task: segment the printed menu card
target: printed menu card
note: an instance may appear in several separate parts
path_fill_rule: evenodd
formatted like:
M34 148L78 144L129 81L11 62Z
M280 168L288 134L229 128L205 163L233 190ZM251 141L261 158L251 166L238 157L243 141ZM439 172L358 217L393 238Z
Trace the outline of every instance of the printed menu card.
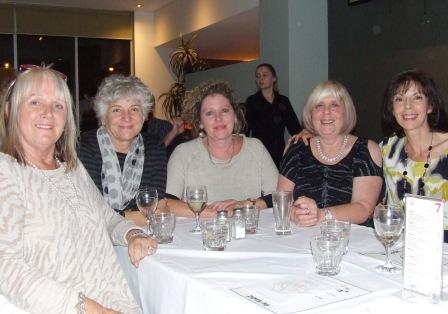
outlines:
M419 302L423 300L436 303L440 300L442 285L442 265L443 243L443 218L444 204L441 200L437 199L407 194L405 198L406 217L405 230L405 245L403 267L403 297L412 302Z
M233 291L249 301L253 302L271 312L277 314L284 314L295 313L317 308L326 305L362 296L371 293L371 291L338 279L333 277L327 277L314 274L309 274L304 277L296 278L282 278L271 280L255 285L233 289Z

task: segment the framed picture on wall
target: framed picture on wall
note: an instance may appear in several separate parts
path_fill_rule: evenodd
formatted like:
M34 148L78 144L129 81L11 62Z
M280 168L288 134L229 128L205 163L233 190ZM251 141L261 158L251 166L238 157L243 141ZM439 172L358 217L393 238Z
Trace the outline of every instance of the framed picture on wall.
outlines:
M347 0L348 5L356 5L364 3L371 1L369 0Z

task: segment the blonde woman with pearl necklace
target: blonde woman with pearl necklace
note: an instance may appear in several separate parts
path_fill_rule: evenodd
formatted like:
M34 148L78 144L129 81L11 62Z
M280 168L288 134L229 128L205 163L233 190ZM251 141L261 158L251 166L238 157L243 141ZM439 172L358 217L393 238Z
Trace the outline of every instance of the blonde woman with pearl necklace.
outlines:
M290 146L281 161L280 172L277 190L288 190L293 191L295 201L291 215L292 221L301 226L312 226L318 224L323 220L335 218L341 220L347 220L353 223L362 224L370 217L380 194L382 181L381 174L381 153L378 145L372 141L360 138L350 134L356 123L356 111L349 93L341 83L334 81L326 81L317 85L312 91L305 104L302 117L302 124L312 135L309 147L303 141Z

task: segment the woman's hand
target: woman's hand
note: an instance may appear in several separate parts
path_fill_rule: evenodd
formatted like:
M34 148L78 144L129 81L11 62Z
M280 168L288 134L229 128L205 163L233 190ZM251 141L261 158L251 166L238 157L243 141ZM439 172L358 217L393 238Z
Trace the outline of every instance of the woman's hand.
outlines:
M209 217L215 217L217 211L223 209L228 211L229 216L233 215L232 214L233 209L238 208L240 208L246 205L251 202L246 200L242 201L238 201L233 199L228 199L230 200L217 201L212 203L208 205L205 211L207 211L211 214L214 213L214 215Z
M147 222L146 218L138 211L126 210L124 211L125 217L125 218L132 221L137 225L142 227L146 226Z
M300 141L303 141L306 146L310 145L309 144L309 139L310 139L314 136L308 130L304 129L299 133L294 135L292 135L288 140L288 142L285 148L284 153L285 153L291 144L296 144Z
M218 201L208 204L204 212L205 213L204 217L216 217L216 211L224 209L230 212L238 203L239 202L233 199L229 199L229 200Z
M138 268L140 260L147 256L155 253L157 249L157 244L156 240L141 233L132 237L128 241L128 254L130 258L132 264Z
M119 314L119 312L113 310L108 308L106 308L101 305L92 299L86 298L84 307L85 311L86 314Z
M300 226L313 226L317 224L322 218L322 213L321 215L322 210L318 208L316 203L313 199L306 197L302 196L297 199L293 204L291 211L291 220L296 224Z
M176 135L178 135L184 132L185 130L184 124L184 120L182 118L178 117L176 118L174 118L172 122L173 127L172 130L175 134Z
M176 136L184 132L185 131L184 120L180 118L175 118L172 122L172 127L171 129L165 137L164 140L165 147L169 146Z

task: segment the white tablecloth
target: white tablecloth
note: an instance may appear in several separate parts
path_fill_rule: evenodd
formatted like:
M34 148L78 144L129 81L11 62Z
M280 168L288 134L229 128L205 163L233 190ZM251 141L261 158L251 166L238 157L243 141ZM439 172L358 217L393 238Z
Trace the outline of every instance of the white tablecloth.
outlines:
M293 234L289 236L277 236L274 232L274 223L271 210L266 210L261 212L258 234L248 236L243 240L232 240L224 252L212 252L203 250L201 235L188 232L194 225L193 219L178 218L173 244L160 245L156 255L145 258L136 270L129 262L126 248L115 248L123 266L131 288L142 306L144 313L164 314L175 313L207 314L242 313L271 313L264 308L244 298L231 289L259 285L277 278L293 278L306 276L314 273L309 244L310 236L320 233L318 228L292 228ZM341 267L341 271L335 278L359 286L372 292L363 296L323 306L305 313L383 313L401 312L414 313L428 310L432 313L448 313L448 302L444 301L436 305L430 304L411 304L401 299L401 275L379 275L374 268L385 261L359 254L359 252L383 252L384 248L375 237L373 229L353 225L350 241L349 252L344 258Z

